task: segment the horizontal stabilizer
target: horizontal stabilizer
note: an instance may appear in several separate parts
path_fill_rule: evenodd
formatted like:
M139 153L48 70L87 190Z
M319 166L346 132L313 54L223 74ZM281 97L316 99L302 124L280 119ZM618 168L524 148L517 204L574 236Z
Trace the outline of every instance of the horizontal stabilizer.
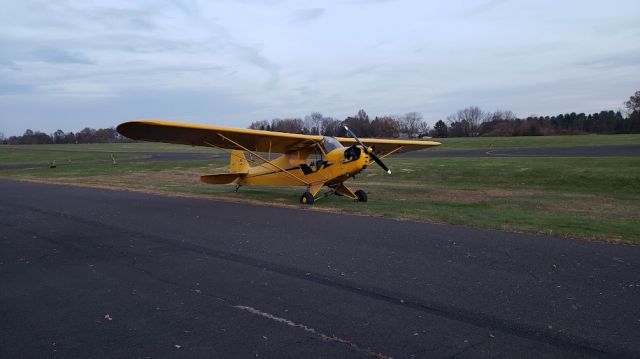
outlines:
M231 173L224 173L222 174L218 174L201 176L200 178L202 182L210 184L228 184L233 182L237 179L243 176L245 174Z

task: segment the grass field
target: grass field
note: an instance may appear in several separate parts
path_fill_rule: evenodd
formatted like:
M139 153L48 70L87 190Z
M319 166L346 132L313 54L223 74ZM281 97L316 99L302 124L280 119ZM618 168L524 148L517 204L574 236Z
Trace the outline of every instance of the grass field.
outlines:
M443 144L430 150L444 151L459 150L481 150L515 148L567 147L580 146L625 145L633 144L640 145L640 135L586 135L582 136L495 137L459 138L452 138L432 139ZM11 150L17 150L21 153L15 158L20 161L29 152L34 152L33 157L42 156L42 152L64 155L72 152L75 156L79 153L90 154L99 158L113 154L117 156L128 155L135 155L139 156L152 153L209 153L217 150L212 148L187 146L159 143L145 143L138 142L134 143L73 144L53 145L0 145L0 163L12 160ZM42 158L52 158L53 154Z
M329 210L423 221L461 224L470 226L640 244L640 170L640 157L562 158L391 158L384 161L395 171L390 177L376 167L370 168L347 184L354 189L364 188L369 194L369 203L355 203L343 198L334 196L320 199L313 208L319 210ZM163 193L304 207L296 203L304 188L281 188L247 187L234 194L232 186L212 186L199 183L199 175L225 171L226 160L206 161L174 161L143 163L122 163L114 166L108 162L82 163L83 158L92 161L115 152L119 158L135 158L154 152L210 151L205 148L159 144L126 144L27 146L0 146L0 162L22 163L47 162L52 154L66 153L77 161L74 166L61 166L53 170L44 166L28 169L0 170L0 177L109 187ZM536 147L560 147L560 143L580 145L640 144L640 135L623 136L564 136L560 138L509 138L493 148ZM443 141L442 149L478 149L503 139L455 139Z
M41 151L72 152L122 153L190 153L208 153L215 149L204 147L178 145L161 143L139 142L131 143L108 143L86 144L32 145L0 145L0 151L8 149L18 149L24 151Z
M103 144L73 144L51 145L0 145L0 164L5 163L48 163L54 160L58 163L64 163L80 161L111 161L113 156L117 159L147 158L153 153L210 153L217 150L210 148L185 146L157 143L105 143Z
M468 150L481 149L485 150L496 149L519 148L567 147L584 146L619 145L636 145L640 144L640 136L633 134L628 135L591 135L569 136L542 136L520 137L487 137L465 138L452 138L434 139L443 145L433 149L438 151L457 150Z

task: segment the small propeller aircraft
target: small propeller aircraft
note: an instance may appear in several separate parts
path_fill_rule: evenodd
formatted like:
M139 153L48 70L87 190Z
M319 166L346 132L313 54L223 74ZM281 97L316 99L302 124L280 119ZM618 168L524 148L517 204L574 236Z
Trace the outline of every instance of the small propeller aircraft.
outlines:
M423 149L440 145L440 143L431 141L377 139L359 139L348 127L344 126L350 138L285 133L204 125L198 125L156 120L143 120L123 123L116 128L119 133L131 139L197 146L205 146L220 149L230 154L229 172L201 176L201 181L210 184L236 184L236 192L240 186L305 186L306 190L299 199L302 204L312 204L318 199L317 195L325 185L329 188L325 196L333 194L350 198L356 201L367 202L367 194L362 190L353 191L345 186L344 182L358 174L374 161L387 173L391 172L381 159L393 154ZM282 155L272 159L273 153ZM245 157L245 153L250 153L250 158Z

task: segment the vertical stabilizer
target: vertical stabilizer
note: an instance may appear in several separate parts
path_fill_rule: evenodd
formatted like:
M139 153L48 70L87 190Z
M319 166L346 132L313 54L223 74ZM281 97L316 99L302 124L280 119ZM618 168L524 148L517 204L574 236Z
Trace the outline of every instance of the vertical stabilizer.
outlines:
M249 164L245 156L244 151L240 150L232 150L230 154L230 158L229 173L241 173L245 174L249 172Z

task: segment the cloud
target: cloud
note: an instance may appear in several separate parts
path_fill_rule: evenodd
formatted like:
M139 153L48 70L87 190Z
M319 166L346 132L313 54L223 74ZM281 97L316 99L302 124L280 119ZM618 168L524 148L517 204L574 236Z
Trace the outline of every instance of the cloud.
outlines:
M7 83L3 81L0 81L0 96L13 95L21 95L30 94L34 92L34 87L30 85L21 84L13 83Z
M127 7L120 7L116 5L112 6L73 6L63 5L57 10L68 15L72 14L79 17L77 21L89 21L93 26L98 25L105 28L112 29L126 29L136 31L150 31L156 28L154 21L157 14L151 11Z
M500 6L508 1L509 0L490 0L481 4L470 9L466 12L465 11L464 16L472 16L481 14L489 11Z
M640 66L640 52L636 51L631 52L621 53L612 55L602 56L591 60L581 61L574 64L577 66L586 67L605 70L616 69L623 67L636 67Z
M129 120L151 118L228 126L239 126L238 120L249 123L250 113L263 107L256 103L242 100L221 92L202 90L197 91L180 89L150 90L143 88L132 88L115 96L109 97L86 98L82 101L70 101L54 96L36 94L27 96L13 97L0 96L0 132L4 132L7 136L21 134L27 128L51 133L59 128L65 131L77 131L85 127L100 128L110 127Z
M382 66L380 65L370 65L368 66L361 66L353 69L345 73L345 77L350 77L362 75L366 75L374 72Z
M263 70L269 74L269 79L266 84L266 88L270 89L274 87L279 80L280 77L279 72L279 66L278 66L262 55L258 49L253 47L236 44L230 44L230 47L234 49L236 54L240 59L257 67Z
M516 46L511 46L503 50L495 51L499 56L516 57L528 57L544 55L549 57L554 52L562 50L571 45L567 42L561 41L551 41L553 42L533 43L528 43Z
M378 4L394 2L397 0L352 0L353 3L360 4Z
M310 9L305 9L297 10L295 13L294 17L296 21L310 21L315 20L321 17L325 14L325 9L321 8L308 8Z
M94 64L94 62L90 60L85 56L79 53L67 51L63 49L53 48L40 48L40 49L33 51L32 54L35 60L55 64Z
M417 111L446 114L474 103L489 109L497 105L521 113L546 113L568 108L582 111L581 106L603 106L597 97L626 99L636 89L640 53L632 45L639 30L633 15L638 6L632 0L611 6L586 6L576 19L574 5L561 3L511 4L504 0L477 0L468 5L444 2L412 0L397 5L389 0L349 0L308 5L288 0L251 0L210 2L199 0L103 0L92 3L74 0L7 2L0 19L0 123L30 118L45 121L76 121L64 129L83 128L88 117L121 119L149 116L198 121L203 118L217 121L223 113L237 120L227 125L244 126L257 119L297 116L316 110L337 117L350 114L362 106L372 113L401 113ZM564 79L558 84L534 86L549 79ZM456 90L473 91L456 96L438 96ZM367 27L354 19L366 19Z

